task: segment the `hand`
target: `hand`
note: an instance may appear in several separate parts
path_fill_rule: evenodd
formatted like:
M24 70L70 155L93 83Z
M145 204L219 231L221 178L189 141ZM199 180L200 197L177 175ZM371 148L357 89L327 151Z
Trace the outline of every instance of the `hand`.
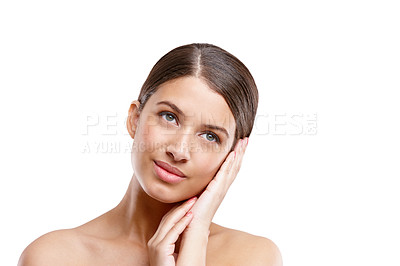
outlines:
M177 257L177 254L173 252L175 252L175 245L180 235L191 221L193 217L193 213L189 211L195 202L197 198L194 197L182 204L176 206L164 215L156 232L151 239L147 243L149 255L150 265L165 266L175 266Z
M195 204L192 209L194 216L185 233L186 234L192 230L209 230L212 220L217 210L225 196L229 188L235 179L240 168L243 156L245 152L248 142L248 138L245 138L238 141L234 149L227 157L214 178L208 185Z
M234 150L229 154L212 181L208 185L192 208L193 216L192 220L182 235L179 252L178 265L202 266L206 265L206 255L209 233L210 233L209 229L213 218L216 212L227 192L230 186L234 180L240 168L243 156L248 143L248 138L238 140Z

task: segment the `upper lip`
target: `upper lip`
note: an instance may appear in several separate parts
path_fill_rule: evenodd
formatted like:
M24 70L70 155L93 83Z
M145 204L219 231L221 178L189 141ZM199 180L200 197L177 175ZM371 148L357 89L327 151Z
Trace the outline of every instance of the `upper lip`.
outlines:
M178 168L172 166L165 162L161 161L155 161L154 160L155 164L169 172L179 176L181 177L185 177L185 173L184 175Z

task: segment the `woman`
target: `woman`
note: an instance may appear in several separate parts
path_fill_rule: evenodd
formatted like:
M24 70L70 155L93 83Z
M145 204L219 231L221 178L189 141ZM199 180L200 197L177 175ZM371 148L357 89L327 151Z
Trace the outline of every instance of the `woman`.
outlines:
M237 58L220 48L209 44L192 44L179 47L169 52L158 61L151 71L141 90L138 100L131 103L127 124L128 132L133 139L132 162L134 173L126 194L118 206L99 217L76 228L51 232L37 239L26 248L20 258L19 265L212 265L281 265L281 257L278 249L270 240L220 226L212 223L213 217L239 170L253 125L258 102L258 92L254 81L249 71Z

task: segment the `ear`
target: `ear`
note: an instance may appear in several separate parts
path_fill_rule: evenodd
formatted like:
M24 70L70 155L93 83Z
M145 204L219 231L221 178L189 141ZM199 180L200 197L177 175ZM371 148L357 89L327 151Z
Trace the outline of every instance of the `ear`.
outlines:
M134 138L137 127L138 122L139 118L139 108L140 104L139 101L136 100L131 103L128 114L127 123L127 129L131 137Z

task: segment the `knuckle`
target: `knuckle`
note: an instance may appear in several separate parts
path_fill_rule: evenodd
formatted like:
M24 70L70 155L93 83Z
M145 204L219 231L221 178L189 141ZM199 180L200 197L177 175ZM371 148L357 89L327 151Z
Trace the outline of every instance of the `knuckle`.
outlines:
M155 243L151 244L149 247L148 245L148 250L152 252L153 254L157 254L160 253L163 247L162 243Z
M177 210L177 214L179 217L183 217L187 212L188 209L190 209L186 206L183 206Z
M147 242L147 247L153 249L154 249L154 241L155 240L151 239Z
M161 250L163 248L163 244L161 241L159 244L158 242L155 246L156 251L157 250Z
M180 234L180 231L182 230L180 230L182 226L181 227L180 223L178 223L173 226L171 230L172 230L174 234Z
M167 214L163 216L161 220L160 224L166 222L164 221L168 220L169 215Z
M187 219L183 219L180 221L172 228L176 234L178 234L182 233L182 232L185 228L187 223Z

